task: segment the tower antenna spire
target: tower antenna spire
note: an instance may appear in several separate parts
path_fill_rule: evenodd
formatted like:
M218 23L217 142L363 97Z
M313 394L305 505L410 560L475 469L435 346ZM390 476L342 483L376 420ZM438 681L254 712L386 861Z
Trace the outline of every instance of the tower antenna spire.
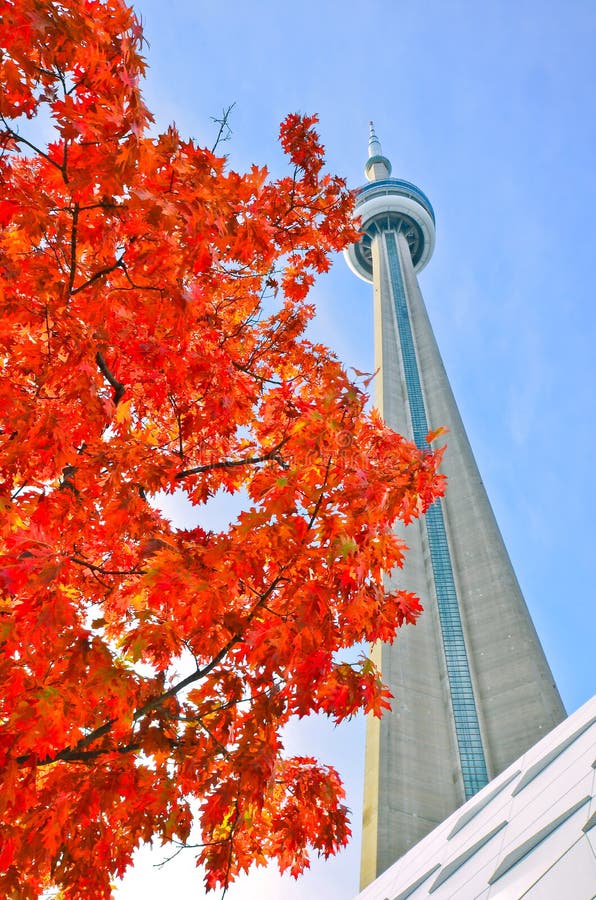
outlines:
M382 156L382 150L380 142L376 134L373 121L371 120L369 124L369 132L368 155L369 158L377 155Z
M377 181L387 179L391 176L391 162L383 155L380 142L376 134L373 121L371 119L369 126L368 159L365 168L365 175L368 181Z

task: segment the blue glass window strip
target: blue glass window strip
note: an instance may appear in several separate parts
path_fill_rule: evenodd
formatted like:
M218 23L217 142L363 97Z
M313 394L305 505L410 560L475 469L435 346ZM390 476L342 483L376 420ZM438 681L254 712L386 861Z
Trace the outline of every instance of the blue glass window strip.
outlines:
M441 501L437 500L428 510L425 518L438 605L439 617L465 794L467 800L488 783L486 766L454 579L443 515ZM385 237L393 295L399 334L414 440L419 449L428 449L426 438L428 427L404 286L395 233L387 230Z

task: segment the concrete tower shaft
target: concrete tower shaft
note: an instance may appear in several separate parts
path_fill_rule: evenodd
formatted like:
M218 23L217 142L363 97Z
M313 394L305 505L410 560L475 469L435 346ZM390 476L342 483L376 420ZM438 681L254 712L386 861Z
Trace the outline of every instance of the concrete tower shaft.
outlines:
M361 217L364 236L346 254L351 269L365 280L373 283L377 406L390 426L424 447L427 431L442 424L449 428L444 466L449 482L446 498L434 504L424 520L400 530L410 549L404 571L388 576L388 581L418 593L426 610L415 628L405 629L393 646L379 645L372 652L395 699L392 714L367 724L362 870L362 886L366 885L434 827L564 718L564 710L499 532L448 381L416 278L432 254L435 236L434 213L426 196L414 185L390 177L390 167L372 131L366 174L371 181L358 192L356 214Z

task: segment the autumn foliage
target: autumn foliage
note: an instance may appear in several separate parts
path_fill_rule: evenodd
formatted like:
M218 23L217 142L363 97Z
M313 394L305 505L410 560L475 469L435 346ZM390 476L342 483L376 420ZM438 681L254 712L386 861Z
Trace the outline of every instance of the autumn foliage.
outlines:
M329 254L355 239L351 197L342 180L324 173L323 152L311 119L290 114L281 127L281 142L290 162L289 175L274 181L264 167L236 174L219 155L181 138L173 126L156 137L138 85L144 69L141 27L122 0L3 0L0 63L0 684L0 896L22 900L57 885L65 898L107 898L113 878L124 873L137 846L144 841L191 843L209 887L228 884L241 871L272 858L296 875L307 865L309 848L327 857L350 836L338 774L314 759L284 757L281 731L290 718L322 711L338 723L361 709L380 715L387 697L373 663L348 651L357 641L392 640L399 625L415 620L420 604L411 594L385 592L380 573L401 564L403 549L391 525L421 513L442 489L438 454L422 454L365 409L366 396L327 349L304 338L313 309L306 299L316 275L329 267ZM209 530L209 500L220 491L240 495L244 510L223 530ZM180 529L159 510L164 493L188 499L201 526Z

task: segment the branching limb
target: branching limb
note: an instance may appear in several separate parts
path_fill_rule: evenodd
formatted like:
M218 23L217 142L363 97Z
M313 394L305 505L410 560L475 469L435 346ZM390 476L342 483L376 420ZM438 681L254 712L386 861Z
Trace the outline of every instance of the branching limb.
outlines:
M91 571L100 573L103 575L122 576L137 575L141 575L145 574L145 570L141 569L121 570L107 570L100 566L95 565L76 557L69 557L70 561L78 565L85 567Z
M212 121L220 126L215 141L210 152L214 153L220 143L227 141L231 135L231 129L229 123L230 114L236 104L235 102L223 110L221 118L212 117Z
M18 133L9 125L4 116L0 116L0 120L4 126L7 135L15 141L15 142L23 144L33 151L59 170L62 174L65 181L67 180L62 165L57 162L39 147Z
M175 853L158 863L154 864L154 868L161 868L176 857L184 850L189 849L203 849L206 847L216 846L227 843L230 838L202 843L190 844L184 843L174 840L170 842L178 847Z

